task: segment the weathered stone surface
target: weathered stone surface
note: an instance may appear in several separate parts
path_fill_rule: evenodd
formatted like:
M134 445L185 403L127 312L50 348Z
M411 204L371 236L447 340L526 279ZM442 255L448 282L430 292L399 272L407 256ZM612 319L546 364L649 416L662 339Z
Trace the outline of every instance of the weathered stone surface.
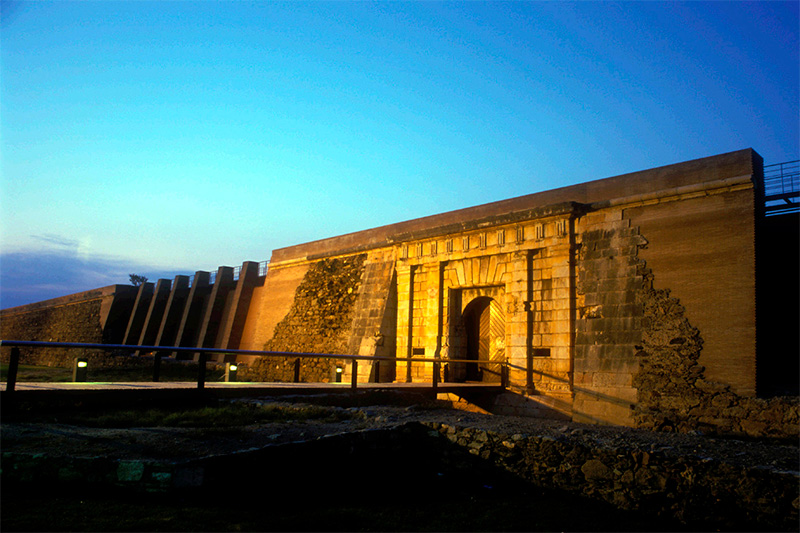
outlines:
M647 274L648 286L638 292L638 298L644 307L642 345L637 354L641 363L640 369L633 379L633 384L637 388L639 401L634 412L637 427L667 431L701 431L711 434L797 439L800 431L797 421L799 398L774 398L767 400L736 395L729 385L707 381L704 375L705 368L697 363L703 344L699 330L691 325L680 302L670 296L670 291L652 289L653 275Z
M58 307L47 307L24 314L3 316L0 326L0 337L4 339L23 340L39 340L61 342L103 343L103 334L100 318L101 302L99 298ZM25 364L49 366L70 366L75 353L63 349L57 350L44 350L20 347L21 363ZM6 349L2 351L4 357L8 357Z
M613 473L604 463L596 459L592 459L583 464L580 469L587 481L594 481L605 480L613 478Z
M276 326L273 338L264 345L264 350L305 353L347 354L353 307L359 292L366 254L318 261L309 269L296 291L293 305L286 317ZM251 370L253 378L266 381L291 381L294 376L294 359L281 359L261 358L254 363ZM334 375L334 369L337 364L344 366L344 361L318 358L301 358L300 381L330 382Z
M433 422L425 422L442 436L464 448L468 452L540 486L557 488L603 500L623 509L633 509L651 513L655 516L671 516L688 523L705 524L715 528L740 528L745 524L757 524L762 528L791 531L796 528L798 516L798 472L778 472L762 466L736 466L701 456L675 455L670 447L646 450L631 442L621 446L611 446L543 436L510 435L449 426Z

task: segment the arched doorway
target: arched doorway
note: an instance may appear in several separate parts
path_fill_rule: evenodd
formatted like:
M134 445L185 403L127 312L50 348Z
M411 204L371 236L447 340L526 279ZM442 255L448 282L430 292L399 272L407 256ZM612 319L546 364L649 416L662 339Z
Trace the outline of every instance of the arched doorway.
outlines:
M464 310L463 317L466 339L466 357L481 363L467 364L466 377L467 381L501 382L501 366L497 364L487 364L492 361L505 361L505 316L499 303L493 298L486 296L480 296L471 301Z

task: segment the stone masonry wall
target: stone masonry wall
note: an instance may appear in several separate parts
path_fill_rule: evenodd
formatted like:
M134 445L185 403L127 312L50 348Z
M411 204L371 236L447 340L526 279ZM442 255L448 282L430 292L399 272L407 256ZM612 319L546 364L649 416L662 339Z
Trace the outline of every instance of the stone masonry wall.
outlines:
M0 324L0 338L16 340L27 340L65 342L103 343L103 333L100 321L101 301L100 298L56 307L46 307L33 311L15 315L4 315ZM84 354L83 350L47 349L20 347L20 364L48 366L70 366L73 358ZM9 360L10 349L2 349L2 359L5 363Z
M636 391L632 384L632 375L637 372L636 346L641 344L641 327L642 305L636 301L637 290L641 287L643 262L637 258L638 249L647 242L639 233L638 227L631 227L629 220L622 219L620 210L616 212L589 214L581 222L582 231L578 259L577 305L579 317L576 322L573 420L581 422L632 425L631 407L636 401Z
M311 266L296 290L293 304L287 315L277 325L273 336L264 346L263 350L274 351L312 353L347 354L353 308L359 293L366 254L352 256L321 260ZM255 361L250 371L252 379L267 381L291 381L294 376L294 359L263 357ZM332 382L336 364L343 364L344 360L300 358L300 381Z
M800 400L790 397L776 397L768 400L738 395L727 385L706 380L704 376L705 369L698 361L703 343L701 332L690 324L678 299L670 297L670 290L657 290L652 287L653 274L646 274L647 286L636 295L643 306L643 341L637 354L641 364L639 372L634 376L634 385L638 390L638 401L634 415L637 427L657 430L686 432L695 431L711 434L782 438L796 440L800 431Z
M396 357L397 294L396 281L394 274L394 256L391 249L387 252L370 252L364 262L361 290L352 310L353 322L352 332L348 344L347 353L367 356ZM369 362L359 362L358 381L393 381L395 377L395 365L389 361L384 361L379 365ZM381 375L376 375L377 370Z
M610 443L597 442L594 446L580 438L580 429L574 430L577 438L498 433L481 429L428 422L428 426L460 448L515 474L539 486L559 489L606 501L620 508L648 512L656 516L670 516L684 522L738 530L757 524L758 529L796 531L798 516L798 474L794 472L778 472L760 466L743 467L685 454L671 455L670 450L646 448L629 441Z

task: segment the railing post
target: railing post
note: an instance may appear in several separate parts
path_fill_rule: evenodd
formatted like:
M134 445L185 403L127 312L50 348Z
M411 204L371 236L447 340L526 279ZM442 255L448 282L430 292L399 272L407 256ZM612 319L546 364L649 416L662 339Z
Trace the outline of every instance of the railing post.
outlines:
M374 368L375 383L380 383L380 370L381 362L380 360L376 360L373 366Z
M508 367L508 363L506 361L501 367L501 385L504 389L508 387L508 375L509 371Z
M197 385L198 390L204 389L206 376L206 370L207 354L204 352L200 352L199 355L198 380Z
M8 371L7 380L6 392L14 392L17 378L20 353L19 347L16 346L11 348Z
M433 368L432 387L435 394L438 390L440 363L438 360L434 360L433 364Z
M358 364L357 360L353 357L352 362L351 388L356 390L357 386L357 380Z
M296 358L294 362L294 371L293 382L295 383L299 383L300 381L300 359Z
M161 352L156 352L154 355L153 379L153 382L159 382L160 376L160 369L162 357Z

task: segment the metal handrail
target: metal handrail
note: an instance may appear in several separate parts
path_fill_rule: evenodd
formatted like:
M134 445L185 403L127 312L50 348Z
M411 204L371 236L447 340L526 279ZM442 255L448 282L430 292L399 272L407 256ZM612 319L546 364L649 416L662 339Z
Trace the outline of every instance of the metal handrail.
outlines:
M357 389L357 361L395 362L399 361L429 363L434 365L433 371L432 386L435 391L438 386L441 363L463 363L483 365L501 365L501 386L505 388L507 383L508 365L506 361L488 361L469 359L453 359L436 357L432 358L372 356L294 352L230 349L199 347L186 347L85 343L38 341L0 340L0 347L12 347L7 380L6 391L13 391L15 387L17 370L19 362L19 347L68 348L76 348L102 350L122 350L154 353L154 378L158 377L158 367L162 357L161 352L188 352L200 354L197 384L198 389L205 389L205 366L207 354L216 353L239 355L291 358L299 359L304 358L343 359L350 360L352 365L351 388Z
M764 166L764 202L767 215L781 214L796 211L800 208L797 200L800 196L800 160L796 160Z
M269 268L269 260L258 262L258 277L265 277ZM241 274L241 265L234 267L233 273L233 280L237 282ZM209 285L213 285L216 278L217 270L209 270ZM195 274L187 276L189 277L189 282L188 286L191 287L194 283Z

